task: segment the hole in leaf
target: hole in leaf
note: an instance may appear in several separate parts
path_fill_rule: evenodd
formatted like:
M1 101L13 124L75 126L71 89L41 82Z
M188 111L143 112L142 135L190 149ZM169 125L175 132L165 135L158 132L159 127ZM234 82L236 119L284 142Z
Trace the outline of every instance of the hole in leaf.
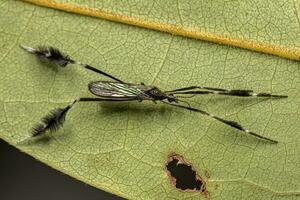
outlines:
M191 164L187 163L183 158L182 156L175 154L173 154L168 157L167 165L166 163L166 169L169 177L170 177L172 185L174 186L181 191L187 191L200 192L206 196L208 195L208 191L206 189L206 185L205 181L201 178L193 168Z

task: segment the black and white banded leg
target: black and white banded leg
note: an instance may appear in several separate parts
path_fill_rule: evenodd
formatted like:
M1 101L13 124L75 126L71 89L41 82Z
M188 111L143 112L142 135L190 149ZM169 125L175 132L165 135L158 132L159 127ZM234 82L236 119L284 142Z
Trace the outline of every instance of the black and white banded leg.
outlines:
M245 133L261 139L268 141L272 143L278 143L278 141L262 136L249 130L244 128L238 123L234 121L227 120L209 113L205 111L191 107L178 104L168 103L170 102L161 101L164 103L169 105L186 109L192 111L197 112L203 115L205 115L212 118L217 120L223 123L241 131L245 132Z
M176 95L178 94L183 95L187 94L200 95L208 94L223 95L230 96L249 97L260 97L279 98L285 98L289 96L283 95L276 95L269 93L256 93L252 91L254 90L229 90L225 89L208 87L202 86L189 86L191 87L186 87L173 90L169 91L167 91L164 93ZM203 89L200 91L195 91L195 89Z
M217 88L212 87L200 86L187 86L189 87L185 87L172 90L166 91L164 92L169 93L171 93L180 91L184 91L198 89L202 89L216 91L228 91L227 89Z

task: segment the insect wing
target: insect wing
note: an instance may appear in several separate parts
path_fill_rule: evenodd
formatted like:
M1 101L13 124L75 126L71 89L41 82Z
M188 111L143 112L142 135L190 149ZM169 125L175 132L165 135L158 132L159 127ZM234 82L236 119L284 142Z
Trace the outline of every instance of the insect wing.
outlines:
M136 98L139 94L143 93L143 89L138 87L140 86L131 84L116 82L98 81L96 82L91 82L89 85L89 90L95 95L104 98L114 99L129 98Z

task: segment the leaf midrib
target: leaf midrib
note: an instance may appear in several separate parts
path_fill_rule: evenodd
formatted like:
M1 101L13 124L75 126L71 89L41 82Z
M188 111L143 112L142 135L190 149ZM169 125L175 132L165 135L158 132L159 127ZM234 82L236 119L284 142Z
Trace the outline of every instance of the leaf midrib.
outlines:
M171 24L167 24L146 20L140 18L136 18L125 15L114 13L101 9L97 9L86 7L81 6L70 3L61 3L54 0L23 0L23 1L37 5L73 13L88 16L99 18L111 21L130 25L167 33L195 39L236 47L253 51L272 55L293 60L300 61L300 50L285 47L268 43L249 40L233 37L229 35L224 35L196 30L190 27L179 26Z

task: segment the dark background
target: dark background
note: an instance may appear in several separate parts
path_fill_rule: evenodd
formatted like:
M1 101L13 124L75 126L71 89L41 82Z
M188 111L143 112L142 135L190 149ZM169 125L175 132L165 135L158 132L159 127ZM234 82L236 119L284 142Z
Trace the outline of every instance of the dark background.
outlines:
M108 200L122 200L122 198L90 186L79 181L49 167L29 156L21 152L17 149L0 139L0 199L3 200L51 200L55 199L74 200L99 200L103 199Z

